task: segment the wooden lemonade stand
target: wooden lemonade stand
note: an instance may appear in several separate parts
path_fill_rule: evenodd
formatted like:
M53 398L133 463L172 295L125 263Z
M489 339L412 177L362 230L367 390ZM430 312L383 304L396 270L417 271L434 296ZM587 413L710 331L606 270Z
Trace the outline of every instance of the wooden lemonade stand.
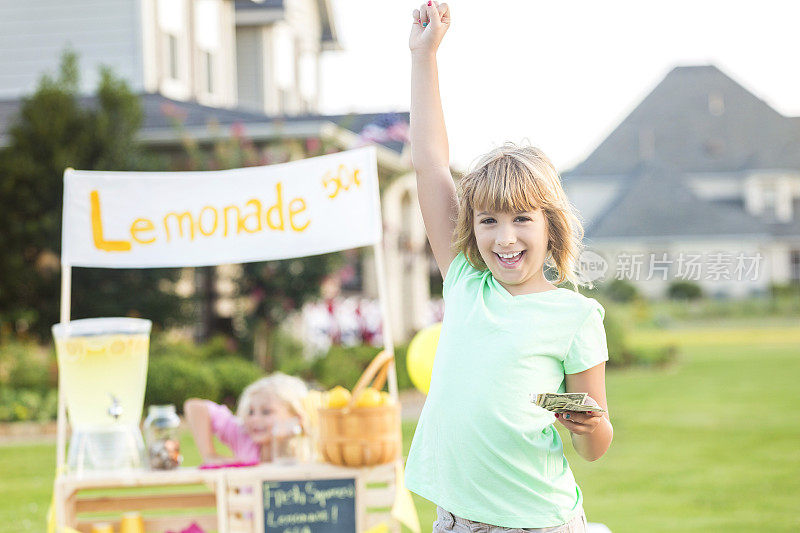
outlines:
M387 297L375 147L368 147L285 164L227 171L160 173L86 172L67 169L65 176L62 264L61 324L70 322L71 268L75 266L126 268L200 266L301 257L370 245L374 251L385 348L371 362L354 389L351 403L343 409L318 409L317 457L323 460L288 464L264 464L244 468L104 471L70 472L66 468L67 408L60 371L58 418L57 469L54 491L55 524L88 532L95 522L118 522L122 513L135 510L143 515L146 532L178 532L195 522L204 530L225 533L285 532L290 533L361 533L384 522L388 531L399 533L401 524L391 515L403 476L400 411ZM379 391L387 381L392 405L354 408L357 393L371 383ZM265 230L285 227L285 211L294 235ZM262 211L260 200L271 193L277 202ZM188 189L202 192L194 202L184 200ZM202 206L196 219L191 219L192 205ZM185 214L190 220L192 233L184 232ZM216 197L222 202L218 209L209 203ZM228 226L229 207L236 222ZM252 206L252 214L245 214L243 206ZM187 207L174 207L179 198ZM130 223L129 236L121 231ZM283 207L281 201L296 196Z

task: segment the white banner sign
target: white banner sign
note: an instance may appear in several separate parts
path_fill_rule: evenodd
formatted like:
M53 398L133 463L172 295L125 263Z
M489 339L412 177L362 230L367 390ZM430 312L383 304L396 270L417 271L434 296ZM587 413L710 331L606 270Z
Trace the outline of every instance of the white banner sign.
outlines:
M221 171L195 172L111 172L66 170L65 175L62 238L62 262L72 266L125 268L203 266L302 257L380 243L382 234L376 153L373 146L282 164Z

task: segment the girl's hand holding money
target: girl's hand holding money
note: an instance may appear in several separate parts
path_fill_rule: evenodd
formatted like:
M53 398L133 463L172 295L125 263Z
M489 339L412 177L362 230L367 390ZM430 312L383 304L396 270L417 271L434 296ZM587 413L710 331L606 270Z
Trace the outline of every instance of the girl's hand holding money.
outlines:
M555 416L558 421L571 432L578 435L583 435L592 433L601 423L603 414L602 412L584 412L568 411L564 413L556 413ZM601 407L593 398L586 396L583 404Z

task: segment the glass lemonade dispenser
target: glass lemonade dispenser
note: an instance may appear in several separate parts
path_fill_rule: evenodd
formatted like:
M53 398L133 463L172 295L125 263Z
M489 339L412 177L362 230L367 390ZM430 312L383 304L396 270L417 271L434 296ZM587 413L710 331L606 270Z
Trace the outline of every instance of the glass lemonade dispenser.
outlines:
M67 410L72 430L67 461L70 470L79 473L85 470L112 470L143 467L144 445L139 427L144 401L151 322L145 319L123 318L96 318L78 320L54 325L52 329L55 340L61 387L64 391Z

